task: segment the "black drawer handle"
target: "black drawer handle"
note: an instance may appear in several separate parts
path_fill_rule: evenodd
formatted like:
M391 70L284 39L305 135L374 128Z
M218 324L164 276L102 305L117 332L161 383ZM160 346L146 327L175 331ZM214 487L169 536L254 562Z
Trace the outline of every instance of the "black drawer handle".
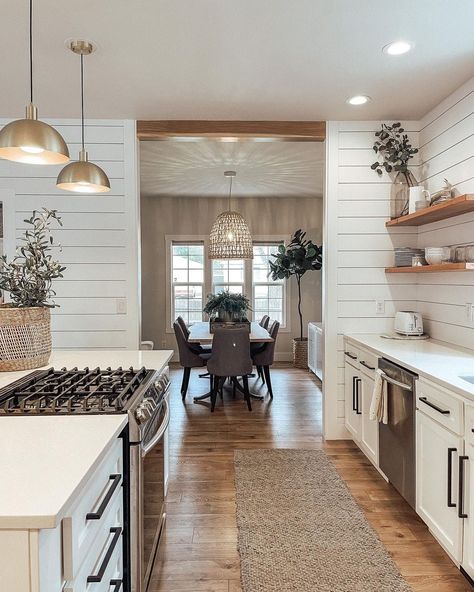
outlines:
M110 581L110 586L114 588L113 589L112 592L119 592L120 589L122 585L122 580L120 579L113 579L111 580Z
M448 473L447 494L447 507L456 507L456 503L452 502L452 465L453 465L452 461L453 453L458 451L456 448L448 448L448 462L447 469Z
M419 400L428 406L432 408L438 412L444 415L448 415L450 414L450 410L445 410L432 403L425 397L419 397Z
M373 367L368 364L364 361L360 361L360 364L367 368L368 369L372 371L375 370L375 367Z
M355 386L357 378L358 377L354 376L352 378L352 410L355 411L357 410L356 401L356 388Z
M101 582L109 563L115 548L120 538L122 531L122 527L110 527L110 533L114 535L108 548L101 565L97 574L93 575L89 575L87 578L87 583L97 583Z
M96 512L90 512L86 514L86 520L99 520L102 516L106 509L111 499L121 480L122 475L118 474L113 474L108 477L111 482L108 490Z
M359 386L361 383L362 382L360 378L357 377L356 380L356 414L360 415L363 413L360 411L359 402L359 394L360 396Z
M358 359L357 358L357 356L347 351L344 351L345 355L354 360Z
M458 497L458 518L468 518L468 514L464 512L464 507L463 509L464 503L464 462L470 458L467 456L459 456L459 483L458 488L459 486Z

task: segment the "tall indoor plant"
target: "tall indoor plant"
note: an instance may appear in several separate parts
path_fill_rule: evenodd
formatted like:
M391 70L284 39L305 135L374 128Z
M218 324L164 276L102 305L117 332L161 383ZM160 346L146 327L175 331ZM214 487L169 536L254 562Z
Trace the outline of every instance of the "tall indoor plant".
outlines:
M0 306L0 371L32 369L44 365L48 362L51 350L50 309L57 305L51 300L55 293L51 285L54 279L62 277L65 269L51 254L52 247L56 246L50 232L50 226L53 221L62 226L61 220L56 211L44 209L40 212L34 211L31 217L24 221L28 226L12 260L8 261L5 255L0 258L0 290L9 293L11 302Z
M303 317L301 309L302 296L301 289L301 281L304 274L309 271L321 270L322 264L322 247L316 245L310 239L306 239L306 233L299 229L294 234L289 244L285 245L280 245L277 253L272 255L275 260L269 261L270 269L270 275L274 281L283 279L287 279L293 276L296 278L298 293L298 308L300 336L293 339L293 345L294 363L296 367L307 368L307 338L304 338L303 331Z
M384 169L392 178L390 213L392 219L408 214L409 187L417 185L417 181L409 167L409 162L419 150L413 146L399 121L390 125L382 124L380 130L375 133L376 139L373 146L373 150L377 155L377 160L371 165L371 169L376 171L381 177Z

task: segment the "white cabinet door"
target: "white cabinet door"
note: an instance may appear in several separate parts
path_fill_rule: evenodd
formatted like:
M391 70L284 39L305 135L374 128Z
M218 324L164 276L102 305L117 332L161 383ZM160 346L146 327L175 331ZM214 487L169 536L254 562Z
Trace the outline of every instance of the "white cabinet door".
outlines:
M378 421L369 420L369 414L375 380L363 373L361 373L360 395L362 411L361 422L361 444L366 455L378 466Z
M345 365L345 424L355 440L359 442L360 436L361 417L360 404L360 386L358 372L352 365L346 362Z
M440 543L456 562L462 562L462 546L463 522L458 516L458 457L463 454L463 440L420 411L416 411L416 419L417 455L416 453L417 497L416 507L417 512Z
M463 519L464 525L464 541L462 567L470 577L474 579L474 406L466 405L465 430L465 456L469 457L463 461L464 469L463 510L467 517Z
M322 382L323 378L323 336L321 327L317 327L315 331L315 354L316 366L315 373Z

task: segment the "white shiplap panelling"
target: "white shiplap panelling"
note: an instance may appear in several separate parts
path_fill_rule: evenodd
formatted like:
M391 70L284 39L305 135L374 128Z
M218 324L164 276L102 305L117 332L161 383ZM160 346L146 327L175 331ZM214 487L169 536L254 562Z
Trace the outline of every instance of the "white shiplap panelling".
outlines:
M379 176L369 168L374 159L372 148L375 133L381 122L332 122L328 124L328 174L326 192L326 243L331 245L330 253L326 253L326 304L325 402L325 435L331 438L344 437L344 407L340 403L344 397L344 377L343 334L348 333L382 333L392 330L395 310L415 307L416 287L414 278L385 274L384 268L393 264L393 250L395 246L416 246L418 232L413 228L403 228L389 234L385 226L390 214L390 195L391 181L388 175ZM418 143L418 122L402 122L414 143ZM384 301L385 311L381 314L376 314L376 300ZM413 169L416 176L420 174L417 160Z
M474 193L474 77L423 118L420 123L421 161L422 181L431 192L442 187L444 178L457 185L458 193ZM464 273L455 272L424 275L419 275L417 279L417 308L422 312L430 334L435 338L466 347L474 348L474 324L467 319L466 303L474 303L474 274L469 272ZM467 214L462 216L420 227L418 237L419 247L474 243L474 214Z
M135 121L94 121L86 121L86 141L90 158L105 170L111 181L111 193L85 196L55 189L55 181L61 166L29 166L0 160L0 196L9 212L5 219L6 248L11 255L15 242L26 227L24 219L30 216L33 209L47 208L59 210L63 224L62 228L53 227L54 237L62 246L62 252L55 248L54 253L67 267L63 279L56 282L57 302L61 307L52 311L53 346L57 348L120 349L134 349L138 348L139 332L138 266L137 159ZM80 146L80 126L76 120L51 121L68 143L72 159L76 159ZM126 314L117 314L117 302L118 298L126 300ZM1 119L0 127L7 122Z

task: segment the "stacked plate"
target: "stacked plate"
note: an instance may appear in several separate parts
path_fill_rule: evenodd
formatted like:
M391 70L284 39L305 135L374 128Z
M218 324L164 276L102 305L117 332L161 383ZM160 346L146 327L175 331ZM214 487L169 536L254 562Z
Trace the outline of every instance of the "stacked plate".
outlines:
M395 257L395 261L394 263L395 267L403 267L412 266L412 258L416 256L420 256L424 258L425 253L424 249L420 249L409 247L394 248Z

